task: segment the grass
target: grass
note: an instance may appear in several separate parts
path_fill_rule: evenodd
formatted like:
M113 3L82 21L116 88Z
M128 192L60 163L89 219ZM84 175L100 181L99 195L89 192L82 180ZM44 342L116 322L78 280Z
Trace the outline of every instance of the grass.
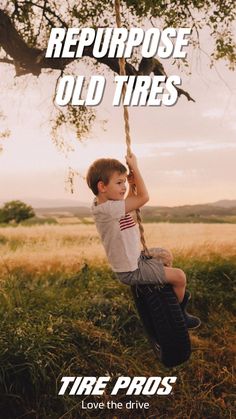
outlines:
M106 259L104 250L102 246L94 225L89 225L80 224L76 226L72 225L45 225L29 227L24 226L0 228L0 256L2 263L7 264L10 268L19 267L30 270L48 271L53 270L61 270L73 271L77 270L85 263L96 263L101 264L106 263ZM189 258L194 254L198 255L200 254L205 258L211 252L225 252L230 255L234 253L234 249L236 238L236 225L180 224L157 223L159 224L145 224L145 231L148 243L150 247L159 246L166 247L172 250L176 256L179 252Z
M129 288L119 283L101 256L96 258L81 256L80 249L99 246L91 226L81 227L79 234L72 230L54 226L44 227L4 229L0 231L1 260L0 277L0 417L5 419L12 418L61 418L74 419L82 417L98 417L98 411L81 411L81 400L86 396L57 396L62 376L102 376L110 374L113 384L118 375L133 376L156 376L177 375L177 382L174 387L174 394L166 397L154 396L112 396L88 397L90 401L106 401L110 399L117 401L139 400L151 403L146 414L138 410L122 411L99 411L99 418L147 417L170 418L233 418L233 362L235 351L233 323L235 310L234 287L233 281L236 275L236 262L231 243L233 238L224 233L224 243L213 240L202 246L189 245L175 250L175 264L186 271L192 296L191 310L202 318L202 327L191 334L193 352L190 361L183 365L170 370L163 368L155 357L145 336L134 306ZM75 247L79 247L77 259L64 260L69 251L74 252ZM168 229L163 227L164 242L170 240ZM9 243L13 240L19 243L15 248ZM48 265L44 265L46 251L48 255ZM19 258L28 253L28 260ZM37 253L41 246L45 252ZM171 240L176 232L174 225ZM78 244L81 237L82 245ZM58 254L63 260L59 261Z

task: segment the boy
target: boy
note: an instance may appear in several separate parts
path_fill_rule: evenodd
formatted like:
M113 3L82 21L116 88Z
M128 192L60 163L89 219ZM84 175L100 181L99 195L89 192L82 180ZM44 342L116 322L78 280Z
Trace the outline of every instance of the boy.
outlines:
M100 234L110 265L120 281L128 285L153 283L163 287L166 282L171 284L182 309L188 328L196 328L201 324L198 318L188 315L185 311L185 307L190 297L190 293L185 293L186 281L185 273L181 269L164 266L162 262L156 258L146 258L140 255L140 241L138 228L130 212L142 207L149 199L148 192L141 174L139 170L136 157L133 153L131 156L126 156L126 161L130 170L130 175L128 175L129 187L128 195L125 198L126 190L127 170L125 166L117 160L113 159L100 159L95 161L90 167L87 174L87 181L88 185L96 197L92 206L92 210L97 229ZM133 182L136 186L136 195L132 195L132 186Z

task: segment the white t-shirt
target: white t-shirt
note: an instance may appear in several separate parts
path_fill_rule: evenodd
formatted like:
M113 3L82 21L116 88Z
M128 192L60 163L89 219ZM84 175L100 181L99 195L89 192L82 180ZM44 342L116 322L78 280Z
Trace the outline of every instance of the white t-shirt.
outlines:
M128 272L136 270L138 267L138 259L140 255L140 241L138 228L133 218L129 213L125 214L125 200L110 200L98 205L95 198L92 208L92 211L98 232L101 238L103 244L110 264L112 268L115 272Z

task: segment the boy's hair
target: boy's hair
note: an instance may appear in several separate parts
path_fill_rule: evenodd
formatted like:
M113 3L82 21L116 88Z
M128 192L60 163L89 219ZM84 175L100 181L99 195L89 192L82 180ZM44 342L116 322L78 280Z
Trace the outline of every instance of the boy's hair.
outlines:
M114 172L118 172L121 174L123 174L127 172L126 168L122 163L115 159L107 158L102 158L93 162L91 166L89 168L86 178L87 183L89 187L93 192L96 195L98 195L98 189L97 185L99 181L101 181L106 185L108 184L111 176Z

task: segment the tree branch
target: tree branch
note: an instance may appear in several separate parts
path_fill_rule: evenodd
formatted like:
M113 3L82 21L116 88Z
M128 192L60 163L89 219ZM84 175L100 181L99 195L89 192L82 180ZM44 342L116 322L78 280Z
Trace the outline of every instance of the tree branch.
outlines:
M29 47L22 37L17 31L9 16L2 10L0 10L0 45L4 50L8 56L13 58L7 62L5 58L2 62L15 65L16 76L19 76L30 73L37 76L39 75L43 69L50 69L63 71L66 67L69 64L77 58L66 59L64 58L45 58L45 50L32 47ZM156 58L142 58L137 71L133 65L126 61L126 75L149 75L152 73L155 75L166 75L163 65ZM107 66L116 73L119 74L119 60L116 58L111 58L107 56L95 60ZM83 55L94 59L93 54L93 45L85 48ZM189 94L182 89L175 87L178 91L179 96L183 94L190 100L194 101ZM29 3L34 4L34 2Z
M18 75L17 69L22 67L22 68L35 75L39 75L41 71L35 61L37 57L41 51L36 48L30 48L18 33L13 24L8 16L4 11L0 10L0 45L4 50L8 56L12 57L15 64L16 62L16 75Z
M8 64L15 65L14 61L7 58L0 58L0 63L4 63Z
M167 76L163 66L157 59L153 58L148 59L143 57L139 65L138 75L148 75L152 73L155 75L163 75ZM177 86L175 86L176 89L178 93L178 96L184 95L188 100L188 101L192 101L195 102L195 100L191 97L189 93L182 89Z
M60 23L61 23L62 27L68 28L68 25L52 10L51 9L51 8L46 6L46 2L45 0L44 5L41 5L33 1L29 0L27 2L23 2L21 3L26 3L38 8L42 9L43 10L43 14L45 17L45 12L47 12L57 19Z

